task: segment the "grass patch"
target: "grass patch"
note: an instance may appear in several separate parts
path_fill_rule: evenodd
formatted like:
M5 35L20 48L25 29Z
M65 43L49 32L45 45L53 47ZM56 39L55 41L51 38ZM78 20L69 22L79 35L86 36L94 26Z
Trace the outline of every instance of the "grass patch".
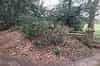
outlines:
M100 39L100 24L95 24L95 29L96 33L95 31L96 39Z

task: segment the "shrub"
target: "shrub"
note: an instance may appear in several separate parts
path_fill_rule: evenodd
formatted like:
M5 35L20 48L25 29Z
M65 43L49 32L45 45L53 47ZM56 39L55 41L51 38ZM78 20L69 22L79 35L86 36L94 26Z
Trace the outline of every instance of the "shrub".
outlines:
M33 46L34 44L37 48L41 48L44 47L48 45L52 45L51 44L56 46L57 45L63 44L64 40L64 37L61 35L55 35L57 34L53 35L51 33L49 34L45 34L45 36L38 40L33 43Z
M47 38L50 44L58 45L64 42L64 39L62 35L48 35Z
M39 34L40 33L42 33L48 30L48 23L43 21L39 21L38 19L36 20L35 18L31 17L20 17L18 20L17 25L20 26L20 30L25 33L25 36L29 38L30 38Z
M54 52L56 56L60 56L61 50L61 48L57 47L55 48L53 48L53 52Z
M23 25L21 29L22 31L23 32L24 32L26 37L29 38L36 35L37 33L37 31L33 30L32 26L33 27L32 25Z
M48 44L48 40L46 39L43 39L39 40L34 43L37 48L41 48Z

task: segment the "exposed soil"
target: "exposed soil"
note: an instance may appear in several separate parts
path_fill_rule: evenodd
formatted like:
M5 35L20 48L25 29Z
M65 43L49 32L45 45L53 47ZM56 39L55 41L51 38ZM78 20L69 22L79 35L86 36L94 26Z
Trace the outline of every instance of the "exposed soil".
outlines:
M67 44L66 45L64 48L62 45L56 46L53 45L49 46L46 47L41 49L37 49L37 48L33 46L32 42L29 40L24 38L23 33L15 31L11 32L6 31L0 32L0 56L1 54L0 59L0 64L1 64L0 66L71 66L69 65L73 66L75 65L80 66L76 64L78 63L82 63L80 62L74 63L76 59L77 60L78 60L82 58L87 57L91 55L91 51L89 50L92 50L88 48L79 42L78 40L69 38L65 39L68 41L64 42ZM62 49L62 53L61 53L60 57L58 57L52 52L52 48L54 48L55 47L60 47ZM38 39L38 37L35 37L35 39ZM14 63L15 65L12 64ZM5 65L2 65L3 64ZM21 65L18 65L19 64Z

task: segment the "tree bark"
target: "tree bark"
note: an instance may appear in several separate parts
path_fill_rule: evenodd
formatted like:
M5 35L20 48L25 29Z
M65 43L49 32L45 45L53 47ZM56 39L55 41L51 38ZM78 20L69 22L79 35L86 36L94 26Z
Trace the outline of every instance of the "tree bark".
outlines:
M95 1L89 0L88 0L89 8L89 15L88 28L88 36L89 40L93 40L92 41L95 39L94 32L95 32L94 25L95 14L96 14L98 3L99 5L99 0L93 0Z

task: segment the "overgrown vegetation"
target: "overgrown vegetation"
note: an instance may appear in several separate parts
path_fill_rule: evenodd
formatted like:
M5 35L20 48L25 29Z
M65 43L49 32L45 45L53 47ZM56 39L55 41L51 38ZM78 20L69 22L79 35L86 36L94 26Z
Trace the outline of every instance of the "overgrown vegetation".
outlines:
M33 38L32 37L42 33L45 33L48 29L49 25L48 22L41 21L40 22L36 16L35 20L32 16L22 17L24 16L20 17L16 20L18 20L17 25L19 27L19 31L20 30L25 33L25 36L29 38ZM36 20L36 18L37 18L37 19Z
M94 30L94 19L97 13L97 9L99 2L99 0L76 0L59 0L59 4L58 4L54 7L50 9L44 6L44 2L41 0L0 0L0 30L4 30L9 28L9 27L13 26L13 28L17 27L19 31L23 32L25 36L25 39L28 38L28 40L31 40L30 43L37 48L45 48L45 47L53 45L54 46L52 50L55 54L55 55L59 56L62 52L62 56L64 51L65 57L66 55L67 57L66 52L73 56L74 58L74 55L78 57L83 54L83 55L88 56L90 52L90 49L82 44L81 39L80 41L76 40L76 36L75 38L69 38L67 34L66 36L66 33L73 32L77 32L82 31L83 26L88 23L88 28L92 28L90 29ZM89 36L90 34L90 38L93 38L94 33L93 31L88 34ZM34 40L33 38L39 36L39 38L39 39ZM99 36L99 34L97 34L95 35ZM41 38L40 36L41 34L42 36ZM70 53L69 51L68 49L70 49ZM89 40L85 41L87 42ZM67 28L68 26L68 30ZM99 30L98 28L97 30ZM89 38L85 38L87 39ZM75 5L76 4L78 5ZM57 47L58 46L60 47Z
M35 42L35 44L33 41L33 45L35 45L37 47L42 48L46 46L52 45L56 46L57 45L63 44L64 40L64 36L58 33L59 34L55 33L51 32L53 33L51 33L47 32L44 37L43 37Z

